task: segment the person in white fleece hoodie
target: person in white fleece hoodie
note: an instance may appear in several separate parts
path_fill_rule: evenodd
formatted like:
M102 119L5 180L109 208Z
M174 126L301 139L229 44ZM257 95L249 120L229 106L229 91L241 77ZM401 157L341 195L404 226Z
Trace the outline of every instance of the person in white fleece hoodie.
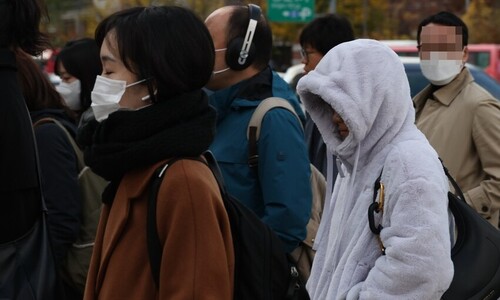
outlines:
M453 278L447 194L448 183L437 154L414 124L415 114L403 65L398 57L391 49L377 41L364 39L339 44L326 54L315 69L302 78L298 84L298 92L313 120L316 124L326 143L328 151L336 156L339 173L332 191L331 199L327 199L315 246L317 250L307 288L312 299L419 299L439 299L449 286ZM385 198L383 212L375 215L376 221L383 226L380 236L386 250L383 255L376 236L370 229L368 221L368 209L373 200L375 182L380 175L385 188ZM331 192L333 178L327 178ZM335 162L330 160L328 164L330 170Z

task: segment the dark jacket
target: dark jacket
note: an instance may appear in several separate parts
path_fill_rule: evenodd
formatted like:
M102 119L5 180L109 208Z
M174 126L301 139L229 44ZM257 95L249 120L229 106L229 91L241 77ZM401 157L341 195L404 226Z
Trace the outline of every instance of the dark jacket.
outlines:
M47 207L48 211L48 222L56 263L60 265L72 243L76 240L80 227L81 202L80 189L78 185L78 164L76 155L65 132L55 123L43 123L35 127L35 133L39 155L42 174L42 189ZM76 127L66 116L62 110L54 109L45 109L40 111L31 112L33 123L35 123L42 118L50 117L55 119L62 123L74 138Z
M283 109L273 109L266 114L262 122L258 147L259 163L257 171L248 167L248 152L247 127L252 114L262 100L272 96L280 97L290 101L303 122L305 118L295 95L286 82L268 68L250 79L213 93L210 97L210 104L216 108L218 115L216 136L210 148L218 161L229 191L233 195L250 208L269 226L275 231L285 244L287 251L291 252L306 237L306 227L311 209L310 166L303 131L300 124L292 113Z
M0 243L12 240L21 236L30 229L40 214L40 205L39 188L35 156L35 147L31 123L17 79L17 73L14 54L6 49L0 49L0 165Z

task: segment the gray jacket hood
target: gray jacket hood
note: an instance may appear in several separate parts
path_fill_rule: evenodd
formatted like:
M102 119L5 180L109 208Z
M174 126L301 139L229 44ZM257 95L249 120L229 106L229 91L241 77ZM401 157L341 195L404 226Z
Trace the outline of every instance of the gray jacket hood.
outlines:
M349 170L355 162L355 151L360 147L358 167L362 167L371 160L370 154L374 155L382 148L393 140L409 125L414 123L414 110L410 94L410 90L403 64L395 53L389 47L375 40L360 39L340 44L329 51L322 59L315 69L302 78L298 84L298 92L313 120L316 124L326 143L328 150L339 157ZM338 134L338 130L332 121L334 109L343 119L350 131L349 136L343 141ZM373 76L374 70L379 76ZM401 110L407 114L400 114Z

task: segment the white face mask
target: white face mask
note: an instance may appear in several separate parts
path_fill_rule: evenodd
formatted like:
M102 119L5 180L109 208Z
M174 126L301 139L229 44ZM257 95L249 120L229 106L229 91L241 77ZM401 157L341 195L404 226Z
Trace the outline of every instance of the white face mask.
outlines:
M452 81L460 72L463 66L462 60L458 59L446 59L448 54L441 52L430 52L430 60L421 60L420 63L422 74L433 84L439 86L445 85Z
M78 79L70 83L62 82L56 86L56 89L60 94L63 98L67 106L72 110L76 111L81 109L80 95L81 89L81 83Z
M95 117L98 122L100 122L108 118L109 114L110 114L120 109L119 103L122 97L125 92L126 88L133 86L146 81L146 79L141 80L127 85L126 81L120 80L115 80L104 77L98 75L95 83L93 91L91 93L91 98L92 102L91 106Z

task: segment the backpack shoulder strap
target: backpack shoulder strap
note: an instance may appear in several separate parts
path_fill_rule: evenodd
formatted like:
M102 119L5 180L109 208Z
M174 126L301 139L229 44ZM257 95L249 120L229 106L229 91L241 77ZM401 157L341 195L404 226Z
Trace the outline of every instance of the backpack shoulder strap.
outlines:
M157 288L159 288L159 275L162 252L161 251L161 242L159 238L156 223L156 202L157 197L164 173L171 163L161 166L155 170L152 181L150 185L149 195L148 199L147 220L146 234L147 240L147 246L149 261L153 279Z
M219 186L221 193L223 197L228 193L224 182L222 173L219 167L216 159L214 155L210 150L206 150L203 154L203 158L204 157L209 168L212 172Z
M189 159L199 161L206 164L200 157L178 157L170 160L164 165L157 168L154 173L150 186L148 199L147 218L146 231L148 256L153 279L157 288L159 288L159 278L162 255L162 245L158 233L157 227L156 208L158 193L164 176L169 167L173 165L176 162L183 159ZM217 178L218 182L219 178Z
M270 97L261 101L252 115L247 128L248 149L249 151L248 162L251 167L256 167L258 164L258 156L257 143L260 136L260 132L262 121L266 113L270 110L274 108L281 108L286 109L292 113L297 119L302 128L302 124L300 119L292 105L286 100L282 98L278 97Z
M247 138L251 137L250 136L250 129L255 126L256 130L256 141L258 141L260 134L260 129L262 121L266 113L270 110L277 107L286 109L292 113L297 119L302 126L300 119L292 105L286 100L282 98L278 97L270 97L260 101L262 102L258 105L251 118L247 130Z
M79 172L81 169L82 171L85 166L83 155L82 151L76 143L74 139L67 129L66 129L64 125L56 119L54 118L46 117L38 120L33 124L34 129L35 128L43 124L49 123L53 123L57 125L65 134L72 147L77 158Z
M448 179L451 183L454 189L455 193L455 195L463 201L466 202L465 197L462 190L459 186L458 184L453 177L452 177L447 168L444 164L443 160L440 157L439 159L443 168L444 172Z

